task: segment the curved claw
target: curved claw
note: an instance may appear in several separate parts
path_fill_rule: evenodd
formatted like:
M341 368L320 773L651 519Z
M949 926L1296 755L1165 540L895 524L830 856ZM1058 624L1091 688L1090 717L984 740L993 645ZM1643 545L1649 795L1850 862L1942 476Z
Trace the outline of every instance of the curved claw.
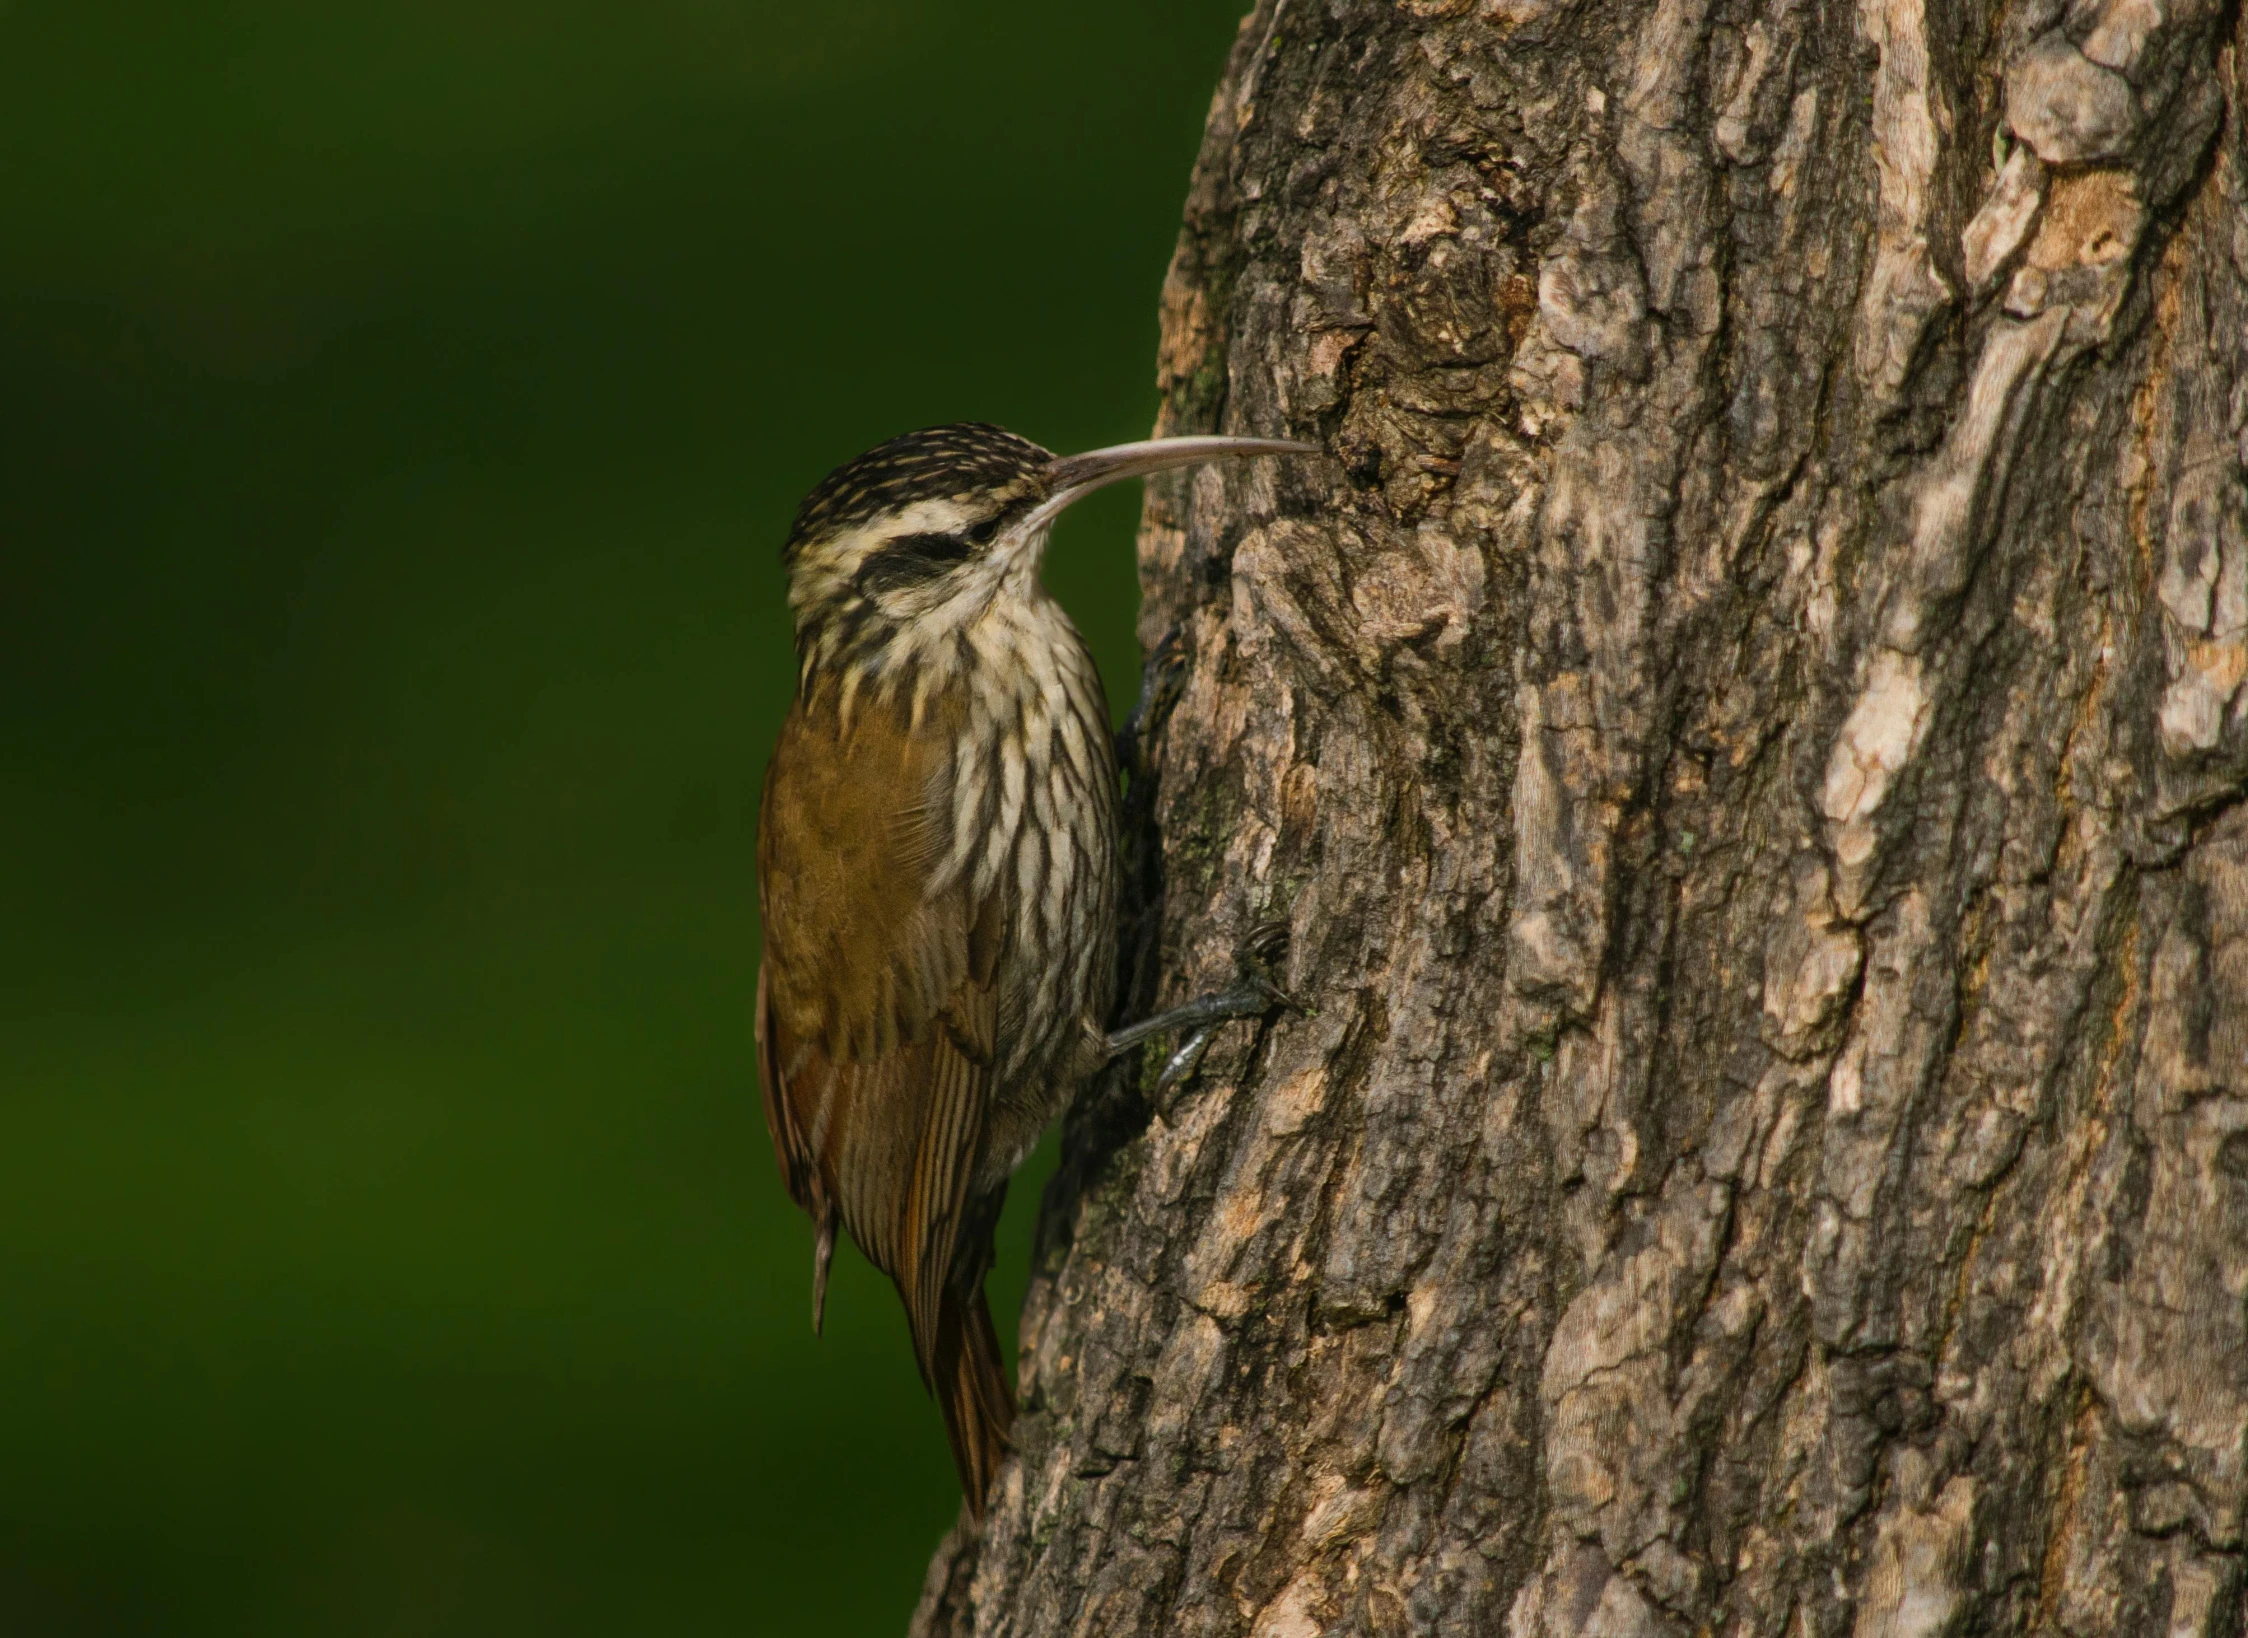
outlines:
M1216 1034L1219 1024L1213 1021L1198 1028L1181 1044L1166 1062L1156 1081L1153 1095L1158 1107L1167 1107L1170 1094L1194 1073Z
M1273 1007L1288 1011L1300 1017L1310 1018L1319 1016L1317 1008L1301 997L1269 979L1260 978L1255 981L1265 994Z

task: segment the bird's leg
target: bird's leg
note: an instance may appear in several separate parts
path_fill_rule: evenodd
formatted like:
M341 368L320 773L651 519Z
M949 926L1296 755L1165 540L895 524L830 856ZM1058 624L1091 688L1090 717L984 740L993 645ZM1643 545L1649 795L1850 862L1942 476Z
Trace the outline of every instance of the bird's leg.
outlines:
M1203 995L1176 1007L1108 1033L1103 1042L1106 1055L1111 1059L1160 1034L1183 1033L1185 1037L1160 1071L1153 1093L1160 1108L1171 1092L1193 1074L1220 1026L1231 1020L1262 1017L1281 1008L1309 1017L1313 1010L1267 976L1266 967L1285 938L1285 924L1273 924L1254 931L1239 958L1239 981L1230 989Z
M1104 1043L1107 1056L1118 1056L1156 1035L1180 1031L1200 1033L1232 1019L1261 1016L1292 1001L1268 980L1253 977L1233 989L1208 994L1106 1034Z

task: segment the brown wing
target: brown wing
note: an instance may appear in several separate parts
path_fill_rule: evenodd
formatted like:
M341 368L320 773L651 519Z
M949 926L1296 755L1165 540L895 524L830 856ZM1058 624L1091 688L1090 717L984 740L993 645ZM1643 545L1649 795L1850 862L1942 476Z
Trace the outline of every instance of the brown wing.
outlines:
M943 1402L965 1488L979 1507L1013 1412L981 1293L976 1247L965 1248L975 1278L959 1280L969 1189L984 1144L995 1021L996 917L935 880L951 843L950 736L941 717L917 732L881 708L865 709L850 722L792 709L767 777L758 855L764 948L758 991L759 1064L767 1117L787 1188L820 1230L815 1263L815 1324L837 1217L869 1258L895 1280L906 1307L922 1375Z
M982 1140L989 1064L969 1057L941 1029L868 1062L839 1063L795 1034L771 1009L768 988L762 1051L768 1120L790 1194L821 1224L836 1215L874 1264L894 1278L906 1303L924 1373L929 1372L941 1290L958 1248L968 1185Z

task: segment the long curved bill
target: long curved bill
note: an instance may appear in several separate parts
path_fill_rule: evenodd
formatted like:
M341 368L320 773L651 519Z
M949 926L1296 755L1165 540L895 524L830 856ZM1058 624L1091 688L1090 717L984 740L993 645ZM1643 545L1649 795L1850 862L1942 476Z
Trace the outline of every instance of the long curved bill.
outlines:
M1252 456L1323 453L1319 445L1289 440L1224 436L1187 436L1126 443L1055 460L1049 470L1052 494L1025 522L1026 531L1040 527L1078 499L1108 484L1178 467Z

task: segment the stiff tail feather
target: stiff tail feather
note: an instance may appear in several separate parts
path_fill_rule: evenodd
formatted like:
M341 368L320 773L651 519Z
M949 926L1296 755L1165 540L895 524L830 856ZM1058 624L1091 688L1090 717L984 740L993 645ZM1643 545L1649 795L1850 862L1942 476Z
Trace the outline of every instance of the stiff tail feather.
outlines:
M1015 1407L998 1340L979 1279L964 1296L948 1281L941 1296L934 1358L930 1361L932 1386L942 1408L959 1477L973 1517L982 1520L993 1480L1007 1452Z

